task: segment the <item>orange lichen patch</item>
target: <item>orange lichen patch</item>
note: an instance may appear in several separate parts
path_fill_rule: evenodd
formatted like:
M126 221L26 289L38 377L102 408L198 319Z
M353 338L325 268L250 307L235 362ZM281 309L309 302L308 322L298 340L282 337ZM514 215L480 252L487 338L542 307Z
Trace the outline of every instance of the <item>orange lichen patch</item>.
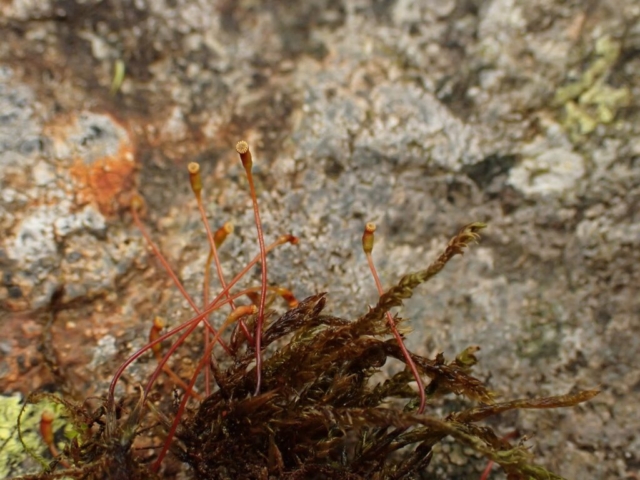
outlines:
M82 112L57 116L44 128L44 134L50 141L53 155L59 160L57 164L59 178L66 182L69 174L71 178L70 185L62 185L73 197L78 205L94 205L104 216L110 216L129 206L129 201L136 185L136 146L135 135L128 122L123 122L112 114L83 111Z
M122 208L128 206L135 186L135 179L136 165L134 161L134 149L128 145L121 145L117 154L100 158L95 160L89 164L84 163L80 158L75 160L70 172L76 184L75 199L79 205L92 204L96 206L102 214L109 216L114 214Z

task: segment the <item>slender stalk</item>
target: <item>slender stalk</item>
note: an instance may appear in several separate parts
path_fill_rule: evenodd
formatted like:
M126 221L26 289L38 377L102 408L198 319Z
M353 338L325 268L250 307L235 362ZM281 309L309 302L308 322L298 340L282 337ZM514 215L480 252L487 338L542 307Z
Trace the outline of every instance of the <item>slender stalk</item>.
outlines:
M480 480L488 480L488 479L493 468L495 464L493 460L489 460L484 470L481 475Z
M481 475L480 480L488 480L491 472L495 464L494 460L490 459L487 464L482 474ZM508 440L516 437L517 435L517 431L513 431L503 437L503 440Z
M159 337L166 324L165 320L162 317L156 316L152 324L149 334L149 343L151 343ZM186 391L189 389L186 383L165 363L163 370L174 382ZM152 350L158 362L160 362L162 358L161 347L161 343L156 343L152 345ZM191 390L191 395L200 401L202 401L203 397L195 391Z
M211 258L215 262L218 278L223 289L227 286L224 277L217 250L217 245L210 227L205 210L203 205L201 192L202 190L202 180L200 172L200 165L196 162L192 162L188 164L188 168L192 190L196 199L199 212L206 231L210 249L210 253L205 266L205 272L203 290L203 307L208 304L210 270ZM210 364L207 364L205 371L205 393L207 397L210 393ZM205 329L204 335L205 341L205 348L207 348L210 340L209 331ZM232 312L236 307L227 291L227 296ZM249 340L251 337L246 326L242 321L243 330ZM204 322L208 323L209 319L205 318Z
M208 362L208 358L211 354L211 350L213 346L219 338L223 331L231 324L239 320L243 317L248 315L255 314L257 310L254 304L249 306L241 306L232 311L214 337L213 341L208 347L201 359L193 375L189 384L189 388L184 394L164 443L158 457L154 462L151 467L154 472L158 471L163 460L169 448L174 436L189 399L189 393L193 387L200 371L205 367Z
M132 203L131 211L134 222L149 246L161 263L167 273L182 295L187 301L196 313L196 314L200 314L201 312L176 275L173 271L168 262L154 243L142 224L138 214L138 209L142 201L140 198L135 197ZM230 349L222 339L220 339L220 343L227 353L231 353ZM211 329L215 335L215 330Z
M199 164L195 162L190 162L187 167L190 175L190 182L201 216L202 222L205 226L207 232L209 235L210 229L202 204L201 196L202 184ZM205 266L203 285L203 308L207 305L209 300L208 295L209 290L210 268L212 257L217 258L217 251L214 244L210 241L210 251ZM211 366L209 362L205 371L205 394L208 398L210 394L210 382ZM205 325L203 336L204 334L205 352L208 348L210 343L210 335L208 330ZM209 315L203 319L204 324L209 324ZM221 269L218 269L219 278L223 278Z
M209 299L208 295L209 289L210 268L212 255L213 251L210 250L205 267L203 286L203 309L208 303ZM205 394L208 398L210 394L210 380L212 365L210 361L205 370ZM210 342L210 333L206 326L206 324L210 324L209 316L205 316L203 320L205 324L204 332L205 347L205 351L208 350Z
M205 308L203 312L188 320L152 341L138 350L122 363L116 372L110 384L108 394L108 407L111 412L114 407L115 388L118 381L128 366L157 344L171 337L177 333L194 325L196 326L204 317L221 307L225 302L223 298L227 291L231 288L256 264L260 261L260 255L256 255L244 268L243 270L232 279L224 290ZM277 247L286 243L297 244L299 239L292 235L282 235L266 248L266 252L268 253ZM168 359L168 355L165 355L154 372L151 383L155 381L164 364ZM205 324L210 331L215 335L215 330L210 325ZM194 327L189 332L193 331Z
M267 271L266 252L256 193L252 173L252 156L246 141L241 141L236 144L236 150L239 155L246 173L250 190L254 213L254 218L256 226L260 252L261 270L261 284L260 301L258 309L258 314L256 322L255 337L256 373L256 386L255 395L259 394L261 385L261 373L262 363L261 340L267 291Z
M420 397L420 404L417 413L421 415L424 411L426 403L426 398L424 385L417 368L407 349L390 312L386 311L387 321L392 332L405 359L406 364L410 369L417 383ZM362 241L363 247L371 273L374 279L379 295L382 296L384 291L372 258L372 252L374 244L374 233L377 227L372 223L366 223Z
M177 333L195 324L196 326L207 314L212 312L216 308L212 308L183 323L148 343L138 350L120 365L111 382L108 393L108 405L109 409L113 408L114 404L115 388L118 381L128 366L156 345L171 337ZM165 357L164 356L153 374L159 373L166 362Z

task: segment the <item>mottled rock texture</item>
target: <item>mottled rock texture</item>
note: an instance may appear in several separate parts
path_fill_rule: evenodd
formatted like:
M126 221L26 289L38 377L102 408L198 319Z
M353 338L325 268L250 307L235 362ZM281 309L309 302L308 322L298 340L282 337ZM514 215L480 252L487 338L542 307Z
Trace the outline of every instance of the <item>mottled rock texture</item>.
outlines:
M0 249L2 326L0 384L6 393L49 385L81 395L102 392L118 360L144 343L150 320L157 313L176 323L189 312L141 241L126 212L129 196L138 186L147 203L147 226L194 296L198 294L208 247L187 182L186 163L201 161L207 202L215 226L232 219L237 231L221 253L224 267L233 273L257 251L246 182L232 146L241 137L252 143L259 194L268 240L290 231L301 238L300 246L287 246L270 256L271 282L292 288L299 297L327 290L332 313L353 318L377 298L359 243L364 221L379 224L375 256L384 284L391 284L402 274L428 262L458 228L472 220L490 224L481 246L453 263L401 312L414 330L408 342L417 353L451 357L470 344L481 344L479 373L505 398L564 393L574 388L602 387L602 394L587 404L571 410L519 413L501 421L533 436L531 444L545 466L568 478L633 478L640 467L640 418L637 413L640 298L638 294L640 254L640 4L635 0L572 2L553 0L432 1L404 0L319 0L302 2L209 0L12 0L0 2ZM44 366L38 333L45 327L38 313L53 302L58 313L49 338L63 372L53 377ZM484 465L450 448L451 465L432 464L434 478L476 478ZM113 81L117 63L126 66L123 82ZM131 368L132 379L148 366Z

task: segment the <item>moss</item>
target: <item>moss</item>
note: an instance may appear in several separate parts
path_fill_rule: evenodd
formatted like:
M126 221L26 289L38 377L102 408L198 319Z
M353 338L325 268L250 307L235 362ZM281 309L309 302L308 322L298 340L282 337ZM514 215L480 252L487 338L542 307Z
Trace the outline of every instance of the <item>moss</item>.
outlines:
M429 265L401 277L395 285L380 294L377 304L358 317L346 320L326 313L327 296L321 292L297 303L288 290L266 283L266 251L284 243L297 243L297 238L287 234L265 249L245 268L262 263L263 284L234 296L237 308L201 342L201 322L231 301L228 293L243 274L220 284L227 286L201 310L192 302L195 316L169 332L150 334L148 343L120 366L99 409L94 412L51 395L35 394L29 401L49 400L65 407L78 434L63 447L61 460L48 465L42 473L23 478L148 479L171 477L188 465L193 477L205 479L331 478L348 479L410 479L424 473L437 453L436 446L448 437L474 455L479 454L500 465L510 480L560 479L536 463L524 440L510 442L482 421L512 410L570 407L593 398L599 391L587 390L564 395L497 402L498 395L473 374L479 346L469 346L452 360L439 353L433 359L408 352L394 326L403 320L389 314L479 239L485 224L477 222L463 226ZM138 394L116 398L115 387L127 367L144 354L157 356L158 366ZM197 340L204 347L182 349L197 355L197 365L187 381L173 372L169 362L184 343ZM145 230L138 215L145 209L142 198L135 196L132 207L132 217L177 286L180 282ZM406 368L383 382L373 380L390 359L404 363ZM164 372L183 390L175 395L155 386L155 380ZM373 225L366 226L362 248L369 255L373 246ZM211 252L205 268L207 272L219 246L207 226ZM290 308L279 314L270 308L278 296L286 300ZM179 337L163 356L162 341ZM226 353L212 359L213 346L219 343ZM261 225L252 188L258 235L261 239ZM248 150L238 149L250 179L246 158ZM421 400L426 398L428 414L419 414ZM211 376L206 384L198 376L202 369ZM419 394L414 387L425 379L429 382ZM194 189L199 205L201 185L198 180ZM229 334L224 329L234 323L237 329ZM248 300L254 305L239 305Z

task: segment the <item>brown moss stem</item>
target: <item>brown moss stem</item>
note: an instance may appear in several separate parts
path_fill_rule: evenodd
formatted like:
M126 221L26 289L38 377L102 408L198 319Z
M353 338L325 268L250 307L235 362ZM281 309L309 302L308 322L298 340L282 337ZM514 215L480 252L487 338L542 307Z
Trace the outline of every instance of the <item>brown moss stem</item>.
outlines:
M398 330L391 313L387 311L386 314L388 325L402 352L406 364L410 369L417 384L420 402L417 413L423 414L426 404L426 398L424 384L416 366L411 357ZM372 256L372 252L374 244L374 233L377 227L372 223L366 223L362 240L363 247L371 273L375 283L378 292L381 297L384 293L384 291L375 266Z
M262 356L261 340L267 291L267 271L266 252L264 238L255 188L252 172L252 157L247 141L241 141L236 144L236 150L239 155L247 176L253 208L259 246L260 251L261 273L261 284L260 301L258 309L258 316L256 321L255 336L256 379L256 384L255 395L259 395L261 384Z

